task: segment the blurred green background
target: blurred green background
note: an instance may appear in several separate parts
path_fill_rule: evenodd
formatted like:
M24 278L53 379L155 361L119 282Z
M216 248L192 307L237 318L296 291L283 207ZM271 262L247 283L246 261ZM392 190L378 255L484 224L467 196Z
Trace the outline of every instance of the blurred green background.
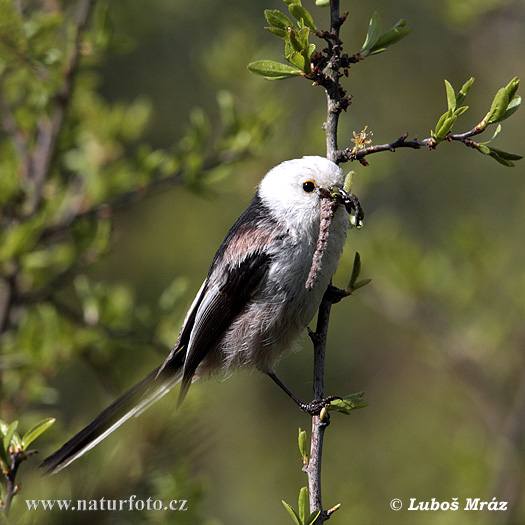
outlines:
M335 285L345 286L356 250L362 255L362 277L372 277L372 283L332 309L326 381L328 394L347 394L364 390L370 406L347 417L335 414L326 435L323 462L324 506L343 505L331 520L337 524L525 523L525 242L525 163L511 169L456 143L440 145L436 151L401 150L369 156L370 167L358 166L354 189L366 211L365 228L351 232ZM91 69L91 81L104 99L129 105L138 99L148 101L152 115L141 142L169 149L181 139L197 106L207 113L213 130L220 126L217 93L230 92L239 114L257 115L265 125L248 158L217 174L200 189L184 186L159 192L115 214L109 253L85 273L89 282L118 287L136 309L155 309L162 294L173 309L169 325L163 326L165 349L115 341L97 346L96 340L81 354L58 349L52 368L39 383L40 398L19 401L14 386L1 418L55 416L59 421L36 443L42 459L163 359L222 239L251 198L258 182L267 170L284 159L324 153L325 94L301 78L273 84L249 73L245 64L260 58L281 59L281 42L265 31L264 8L287 9L281 1L181 0L108 2L109 28L115 43ZM175 411L175 392L56 476L40 479L35 458L20 467L22 490L13 503L12 519L40 523L199 523L214 524L291 523L280 500L296 505L298 490L307 483L296 442L298 426L309 430L309 421L267 378L255 372L239 372L225 380L193 385L182 409ZM350 13L340 35L349 54L361 48L372 12L379 11L386 29L403 17L414 32L384 53L353 66L343 84L354 99L340 121L339 146L351 146L352 133L368 127L376 144L392 141L407 131L411 137L425 138L446 106L444 77L458 89L471 76L477 78L466 102L471 108L458 122L454 131L468 131L486 114L494 93L514 76L525 78L525 2L457 0L340 2ZM187 499L192 513L136 512L108 513L24 512L24 499L126 499L133 493L139 498ZM311 346L305 337L302 352L283 358L278 375L301 398L311 397ZM409 501L459 501L461 510L467 498L495 499L512 503L508 512L408 512ZM521 110L504 124L495 147L523 154L524 125ZM319 27L327 27L328 11L305 1ZM405 507L396 513L389 508L392 498L399 498Z

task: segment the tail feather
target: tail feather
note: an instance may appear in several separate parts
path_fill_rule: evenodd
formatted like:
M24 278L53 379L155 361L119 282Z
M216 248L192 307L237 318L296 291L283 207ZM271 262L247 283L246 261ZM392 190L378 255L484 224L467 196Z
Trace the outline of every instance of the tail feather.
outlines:
M46 474L56 473L67 466L76 459L95 446L131 417L141 413L171 390L181 379L182 371L182 365L175 355L162 369L158 367L123 394L104 410L90 423L68 441L58 450L43 461L40 467L44 469Z

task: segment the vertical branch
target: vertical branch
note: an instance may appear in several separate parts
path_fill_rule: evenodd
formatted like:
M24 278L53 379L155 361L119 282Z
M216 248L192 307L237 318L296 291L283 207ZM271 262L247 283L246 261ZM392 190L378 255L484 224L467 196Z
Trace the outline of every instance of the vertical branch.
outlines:
M321 472L322 452L324 436L324 432L329 422L327 418L323 420L318 416L313 416L312 421L312 431L310 457L306 471L308 475L310 506L310 512L321 510L317 523L322 523L327 519L328 515L323 511L321 485ZM325 361L326 345L328 329L331 307L333 303L333 298L329 288L324 296L319 309L317 322L316 331L310 334L314 348L313 399L323 399L325 396Z
M340 49L339 31L342 21L339 12L339 0L330 0L330 33L327 37L329 48L328 52L329 60L323 71L323 74L328 82L325 85L327 100L327 119L324 127L326 134L327 158L335 162L337 158L338 145L337 140L337 131L339 116L341 112L339 83L340 73Z
M339 16L339 0L330 0L330 33L325 36L328 46L328 62L322 72L326 80L324 84L327 97L327 118L324 127L326 133L327 155L328 159L336 163L338 150L337 137L337 131L339 116L343 107L340 102L341 94L339 83L341 62L340 58L341 46L339 38L339 30L344 19ZM329 518L330 514L323 510L321 486L321 468L324 433L329 421L328 416L323 420L318 416L312 416L312 431L310 457L306 471L308 476L310 512L321 511L316 523L322 524ZM331 285L325 293L319 309L316 329L315 333L310 333L314 348L313 399L323 399L325 395L325 363L326 345L331 307L334 302L334 296L331 292Z

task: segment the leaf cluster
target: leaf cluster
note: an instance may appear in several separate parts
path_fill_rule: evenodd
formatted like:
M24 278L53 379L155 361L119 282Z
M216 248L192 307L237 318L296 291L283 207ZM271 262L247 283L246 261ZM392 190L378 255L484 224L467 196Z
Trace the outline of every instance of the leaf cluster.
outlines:
M469 79L456 94L450 82L445 81L448 110L441 115L431 135L436 144L446 139L465 139L466 143L486 155L490 156L502 164L509 167L515 166L513 161L520 160L522 156L491 147L488 144L497 137L502 128L500 123L510 117L518 110L521 103L521 97L516 94L520 81L516 76L504 87L498 90L486 115L472 131L464 136L451 136L451 131L459 116L468 111L468 106L461 106L474 81L474 77ZM491 139L483 143L471 142L470 137L482 133L489 126L494 124L498 125Z
M312 525L317 519L321 511L319 510L310 513L309 508L309 501L308 488L303 486L300 490L298 500L298 510L296 510L290 505L283 500L282 502L292 519L296 525Z
M367 34L364 43L358 55L362 58L381 53L394 44L411 33L412 29L406 27L406 21L401 19L387 31L383 33L382 21L378 12L374 12L370 20Z
M55 418L47 418L33 425L22 437L17 431L19 422L15 421L9 424L0 419L0 468L2 473L6 478L10 478L12 483L14 483L14 477L18 468L18 464L26 459L35 452L28 449L29 445L34 441L51 426L55 423ZM3 484L0 484L0 510L7 498L6 489ZM14 496L14 493L8 496L10 497Z
M289 65L269 60L261 60L250 63L248 67L252 72L269 80L280 80L296 76L307 76L311 74L311 60L316 48L315 44L309 42L310 32L315 34L316 30L312 15L303 7L300 0L283 0L288 6L289 12L295 20L296 25L284 14L278 10L265 10L265 17L270 26L264 28L274 35L284 40L285 44L285 52L284 57Z

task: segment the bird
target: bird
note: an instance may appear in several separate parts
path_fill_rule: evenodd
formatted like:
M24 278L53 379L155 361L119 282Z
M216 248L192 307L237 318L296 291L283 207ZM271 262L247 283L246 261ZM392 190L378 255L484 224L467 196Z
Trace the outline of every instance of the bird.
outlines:
M275 375L275 366L283 354L296 348L296 341L305 331L316 312L338 266L346 239L352 205L346 200L335 200L334 195L344 195L344 171L334 162L319 156L307 156L285 161L270 170L262 179L251 202L231 228L214 256L208 274L186 314L177 340L164 362L118 398L85 427L39 465L46 474L56 473L99 443L129 418L138 415L180 383L177 407L181 404L194 381L244 367L252 367L267 375L292 398L302 410L311 414L319 413L324 401L303 404ZM320 264L312 284L306 286L319 236L323 198L333 201L334 210Z

